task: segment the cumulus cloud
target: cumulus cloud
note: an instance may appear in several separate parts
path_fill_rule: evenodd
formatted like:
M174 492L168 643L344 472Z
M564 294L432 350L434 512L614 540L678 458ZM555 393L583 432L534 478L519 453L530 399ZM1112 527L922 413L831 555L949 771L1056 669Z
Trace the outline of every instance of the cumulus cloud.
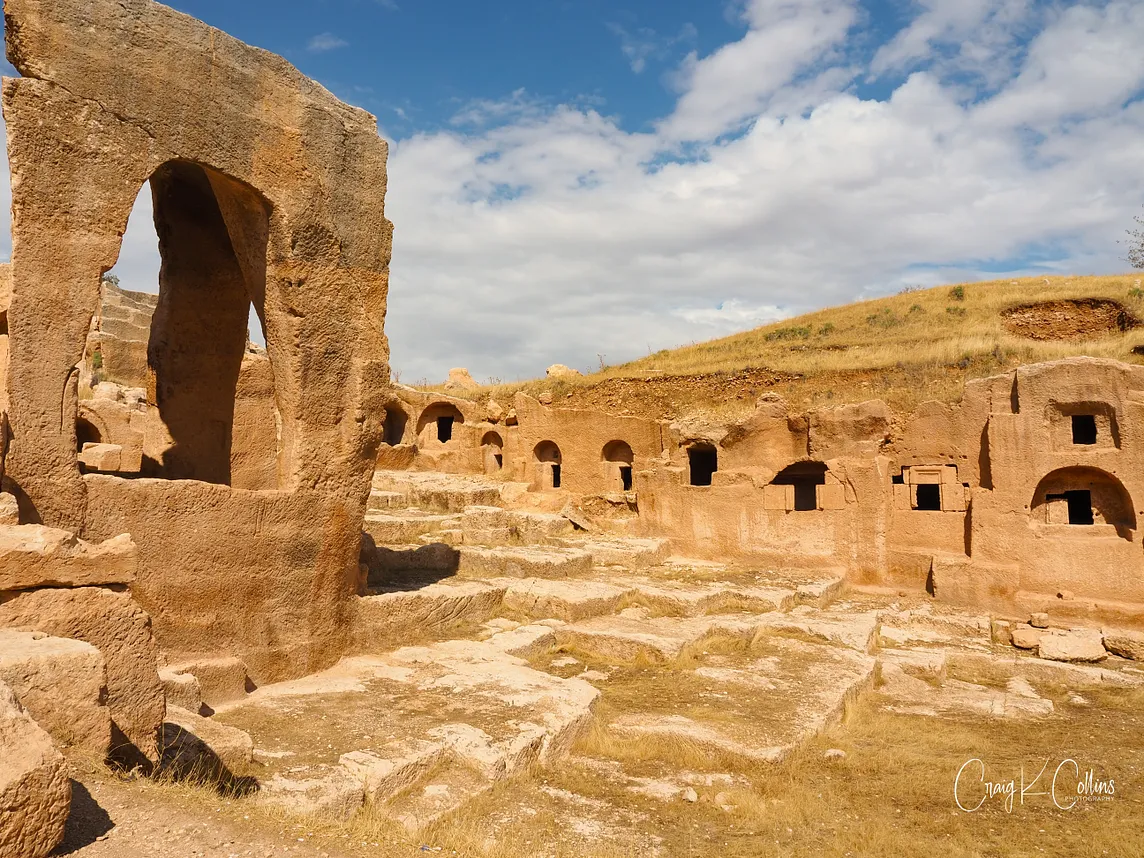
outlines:
M887 43L878 48L870 64L870 74L875 77L892 72L902 72L927 63L947 75L962 73L978 78L987 86L994 86L1011 76L1023 40L1044 12L1034 0L918 0L919 14Z
M1024 7L927 26L926 47L964 36L1012 58L1013 68L984 98L969 98L946 53L898 48L898 69L914 68L884 101L859 98L851 85L873 67L856 68L848 45L856 19L855 5L837 0L743 4L744 38L681 67L677 107L649 132L627 132L612 118L590 108L535 103L501 123L418 136L398 142L392 150L387 211L397 224L387 329L403 379L440 379L451 364L467 363L476 376L534 376L554 361L587 368L601 352L612 362L831 304L898 291L901 287L1010 273L1122 270L1116 241L1144 198L1138 141L1144 127L1138 59L1127 46L1144 37L1138 4L1073 8L1041 20L1024 49L1011 34L1031 20Z
M307 51L314 53L322 53L348 46L349 42L329 32L314 35L307 43Z
M745 35L705 56L692 55L679 67L675 108L645 131L630 132L603 107L582 100L558 105L520 89L503 99L462 105L444 130L420 133L392 144L386 212L396 225L387 322L394 366L403 381L442 380L451 366L467 365L477 379L536 376L554 362L589 369L602 353L612 363L828 305L895 292L904 286L1025 273L1123 271L1121 239L1144 199L1139 140L1144 136L1143 6L1121 0L1042 13L1015 2L1001 20L996 2L954 14L941 3L920 4L912 21L863 63L856 60L858 8L847 0L751 0L734 7ZM969 87L957 66L965 45L983 45L1010 64L1001 78ZM118 267L127 289L155 283L153 254L131 229ZM859 96L853 82L881 73L896 77L890 94L878 100Z

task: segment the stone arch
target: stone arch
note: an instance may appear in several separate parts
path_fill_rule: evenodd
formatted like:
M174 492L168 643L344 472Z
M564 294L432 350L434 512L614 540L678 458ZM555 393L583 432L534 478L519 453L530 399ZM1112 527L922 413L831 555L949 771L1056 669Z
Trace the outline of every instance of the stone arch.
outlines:
M104 435L98 426L86 416L78 416L76 420L76 445L77 451L82 451L85 443L102 443Z
M629 465L633 464L634 458L632 449L628 443L622 440L614 440L609 442L603 447L602 454L603 460L607 462L621 463Z
M451 402L433 402L422 411L417 424L417 435L420 442L425 443L433 441L444 443L452 440L454 427L464 423L464 415L457 406Z
M383 426L383 443L393 446L401 444L404 438L409 416L406 410L399 403L391 402L385 405L386 414Z
M609 442L603 447L601 455L603 463L605 479L611 484L611 488L622 491L631 491L633 483L633 468L634 456L631 446L623 440L614 440Z
M503 467L503 451L504 443L502 437L498 432L490 430L484 433L481 439L481 447L484 453L484 465L486 473L492 474L500 471Z
M245 413L236 433L236 405L239 395L239 380L247 350L250 309L252 304L265 334L266 263L271 204L253 188L206 165L176 158L159 166L149 178L160 257L159 292L147 340L148 399L153 402L169 438L145 451L144 474L153 477L196 480L231 485L234 459L270 458L269 475L260 488L278 488L276 419L257 421ZM276 412L272 374L268 367L261 382L248 379L243 394L268 399L264 411Z
M557 444L549 440L543 440L534 447L533 454L535 467L537 471L537 480L541 488L548 488L557 489L561 487L562 479L562 454Z
M1054 470L1041 479L1034 492L1030 508L1033 518L1048 524L1062 524L1085 525L1106 524L1115 526L1119 534L1128 538L1128 531L1136 529L1136 518L1132 497L1117 477L1101 469L1085 466L1075 466Z

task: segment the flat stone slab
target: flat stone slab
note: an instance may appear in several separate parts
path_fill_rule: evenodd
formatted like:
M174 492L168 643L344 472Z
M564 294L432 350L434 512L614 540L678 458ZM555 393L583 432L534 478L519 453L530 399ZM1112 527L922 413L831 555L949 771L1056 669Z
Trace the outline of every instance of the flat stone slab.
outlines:
M461 523L460 517L455 515L426 513L415 510L395 511L386 512L370 512L364 517L363 530L371 536L377 545L392 544L407 544L415 542L424 535L439 533L440 531L459 527Z
M561 544L588 552L591 556L594 564L603 566L614 565L630 568L644 568L661 563L667 558L670 550L670 540L665 538L640 538L634 537L616 538L594 537L595 538L567 539L561 540Z
M501 500L501 485L474 477L423 471L375 471L372 488L376 491L400 493L405 499L405 505L446 512L461 512L468 506L494 506Z
M752 646L750 662L727 667L705 666L695 671L709 689L704 698L713 716L707 720L655 709L654 695L650 695L648 711L623 713L607 726L621 735L673 740L699 746L706 751L729 755L755 762L773 762L781 759L826 728L840 721L847 702L874 686L875 658L841 647L775 637Z
M1093 663L1105 660L1108 656L1101 632L1096 629L1081 628L1068 630L1056 629L1049 629L1039 638L1038 653L1041 658L1058 661L1071 662Z
M880 691L892 699L885 708L896 712L934 717L967 715L995 718L1036 718L1051 715L1054 710L1052 701L1039 696L1028 682L1022 679L1011 680L1006 691L956 679L947 679L935 684L908 674L897 664L883 662L881 674L883 684Z
M879 626L878 612L874 611L859 612L829 609L821 610L806 606L799 606L788 614L774 613L759 616L759 634L786 634L851 648L861 652L872 652L876 645Z
M498 780L536 761L564 755L574 740L591 723L598 690L582 680L561 678L534 669L511 652L551 642L552 630L544 626L522 626L501 631L485 641L457 640L400 649L383 655L347 658L328 670L299 680L260 687L244 700L220 707L214 719L249 732L259 747L273 801L294 808L339 810L367 795L386 803L387 810L411 829L455 807ZM458 779L459 770L475 776ZM357 790L346 787L348 775Z
M18 590L46 587L74 587L115 584L128 584L134 581L138 562L138 549L128 534L123 534L100 543L91 543L77 538L69 531L38 525L0 525L0 590Z
M450 580L412 589L384 589L357 600L354 627L354 642L360 649L369 650L390 647L403 641L439 637L464 624L480 624L493 617L500 609L506 594L505 586L471 580Z
M557 642L597 654L607 659L629 662L643 658L660 662L672 661L680 656L686 647L697 643L707 636L720 633L738 636L748 639L755 633L759 618L748 615L716 615L697 617L668 617L646 618L626 616L597 617L586 621L557 627L555 631Z
M534 619L552 618L573 621L613 613L623 598L631 593L631 589L624 585L591 580L530 578L521 579L503 578L494 579L489 583L506 588L504 603L506 607Z
M691 616L740 612L762 613L790 610L795 604L795 590L766 586L745 586L719 582L703 583L689 583L671 580L660 581L637 577L612 578L613 584L630 589L629 601L645 606L658 613Z
M458 574L480 577L550 578L568 578L588 575L592 569L592 557L588 552L578 549L544 546L508 546L489 548L464 546L460 549Z

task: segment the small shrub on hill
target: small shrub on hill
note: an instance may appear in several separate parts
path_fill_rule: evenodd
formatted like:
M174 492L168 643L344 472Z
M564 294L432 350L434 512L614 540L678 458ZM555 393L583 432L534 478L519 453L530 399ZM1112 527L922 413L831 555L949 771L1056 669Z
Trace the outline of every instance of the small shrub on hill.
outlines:
M799 339L809 339L811 335L811 328L808 326L793 326L791 327L779 328L765 335L764 339L768 342L772 342Z
M868 315L866 321L871 327L890 328L902 324L902 320L897 317L889 308L884 308L878 312Z
M949 293L950 299L958 301L965 301L965 292L964 287L959 285L952 288Z

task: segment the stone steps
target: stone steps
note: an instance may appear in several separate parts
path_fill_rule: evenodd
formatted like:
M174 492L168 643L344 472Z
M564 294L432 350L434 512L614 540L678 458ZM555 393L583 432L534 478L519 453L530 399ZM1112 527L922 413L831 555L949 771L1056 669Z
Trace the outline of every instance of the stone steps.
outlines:
M593 563L598 566L622 566L629 569L640 569L660 564L667 558L670 552L670 540L665 538L614 537L615 538L597 537L593 538L566 538L558 540L558 544L586 551L592 556Z
M583 680L561 678L533 668L517 655L551 645L554 632L545 626L524 626L492 633L486 640L449 640L423 646L406 647L381 655L345 659L327 671L297 680L260 687L245 699L220 708L216 720L250 732L258 744L261 735L271 744L255 753L266 769L260 800L299 813L320 811L341 817L349 816L367 800L384 809L412 831L457 808L501 780L536 762L546 762L565 754L577 736L591 724L598 691ZM322 735L305 737L306 746L291 747L291 724L310 723Z

